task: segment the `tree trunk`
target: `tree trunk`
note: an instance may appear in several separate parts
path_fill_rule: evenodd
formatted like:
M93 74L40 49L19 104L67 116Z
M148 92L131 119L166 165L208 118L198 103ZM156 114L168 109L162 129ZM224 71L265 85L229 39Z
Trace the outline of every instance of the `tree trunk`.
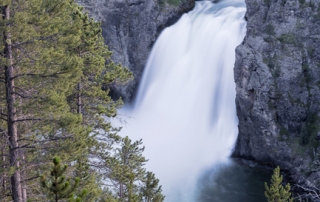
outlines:
M81 80L78 84L77 89L78 87L78 96L77 100L78 98L77 105L78 107L77 112L78 114L82 114L82 106L81 91L81 87L82 89L81 84Z
M119 194L120 198L123 199L123 185L124 184L120 183L120 187Z
M2 175L2 190L4 191L2 191L4 199L3 198L4 202L6 202L7 201L5 196L7 193L7 182L6 167L6 159L5 152L4 150L6 149L3 149L2 152L2 157L3 165L2 167L4 171ZM3 138L3 143L6 143L5 138ZM6 148L5 146L4 148Z
M23 194L23 202L27 202L27 192L26 187L27 186L23 185L22 196Z
M22 166L22 170L23 170L21 173L21 180L23 180L22 187L22 192L23 202L27 202L27 189L26 180L24 180L22 179L26 179L26 171L25 166ZM22 154L22 158L24 163L26 159L25 160L25 155L23 151ZM21 153L21 150L20 151Z
M8 128L9 144L10 166L15 168L15 172L11 177L11 181L12 197L14 202L23 202L22 193L21 179L20 172L20 161L18 139L17 129L16 116L16 110L14 105L15 103L15 97L13 93L14 91L14 80L12 79L14 75L13 64L12 51L11 36L10 32L4 32L4 40L5 48L4 52L6 57L10 62L5 67L5 75L6 91L7 113L7 122ZM10 10L9 6L3 6L3 15L5 20L10 20Z

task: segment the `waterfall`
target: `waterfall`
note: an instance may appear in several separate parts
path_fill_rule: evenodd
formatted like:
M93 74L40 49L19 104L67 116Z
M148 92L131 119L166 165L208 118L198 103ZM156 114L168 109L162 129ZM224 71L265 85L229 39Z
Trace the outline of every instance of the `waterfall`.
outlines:
M146 149L144 154L148 158L147 169L155 173L163 187L164 192L167 196L165 201L196 201L191 197L195 190L195 185L198 177L201 172L219 163L226 161L232 150L237 136L237 127L238 121L236 116L235 101L235 85L233 75L233 70L235 58L235 49L242 41L244 37L246 24L244 19L245 5L242 0L224 0L217 3L206 1L197 2L194 10L182 16L177 23L163 31L156 42L149 57L137 95L133 106L127 106L119 112L130 116L121 133L122 137L127 135L134 140L142 138Z

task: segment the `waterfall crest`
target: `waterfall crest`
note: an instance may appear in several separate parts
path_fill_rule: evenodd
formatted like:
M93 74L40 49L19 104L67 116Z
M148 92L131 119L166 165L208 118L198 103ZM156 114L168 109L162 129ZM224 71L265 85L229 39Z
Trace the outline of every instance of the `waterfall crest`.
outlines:
M191 195L194 191L195 182L200 173L204 170L226 160L230 154L237 136L237 127L238 121L236 116L235 101L235 87L233 75L233 69L235 58L235 47L240 44L244 37L246 24L244 20L245 4L239 0L229 0L216 3L205 1L197 2L194 10L182 16L180 20L174 25L165 29L158 38L149 57L134 105L125 107L120 113L126 113L131 117L121 132L122 137L126 135L135 140L142 138L146 147L145 155L149 160L146 168L156 174L163 186L164 192L167 196L165 201L194 201Z

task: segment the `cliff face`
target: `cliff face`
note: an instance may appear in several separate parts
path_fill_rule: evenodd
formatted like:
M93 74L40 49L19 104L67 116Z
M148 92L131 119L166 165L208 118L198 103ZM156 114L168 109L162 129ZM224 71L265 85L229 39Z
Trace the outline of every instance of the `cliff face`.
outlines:
M233 155L262 162L269 162L288 170L295 181L306 179L312 180L318 178L320 147L320 41L320 11L319 0L246 0L247 8L246 18L247 22L247 33L243 43L236 50L236 61L234 72L237 94L236 98L237 112L239 119L239 135Z
M117 63L119 63L133 71L135 79L127 85L123 87L119 87L115 90L116 96L121 96L125 100L129 101L132 97L142 76L143 69L153 44L160 33L164 28L171 25L177 21L182 14L190 10L194 7L194 0L182 0L179 6L176 6L165 2L165 0L76 0L80 5L84 6L91 16L95 19L102 22L102 28L105 41L109 48L113 52L112 59ZM178 1L171 0L171 2L176 2Z

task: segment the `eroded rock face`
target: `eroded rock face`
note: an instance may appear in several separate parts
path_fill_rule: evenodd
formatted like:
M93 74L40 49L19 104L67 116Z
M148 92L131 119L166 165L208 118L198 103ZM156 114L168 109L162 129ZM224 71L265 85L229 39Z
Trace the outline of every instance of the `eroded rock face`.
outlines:
M182 0L180 6L176 6L164 3L164 0L76 0L80 5L84 6L91 16L95 19L102 22L103 35L106 43L111 51L113 52L112 59L117 63L119 63L133 71L135 79L127 85L123 87L117 87L115 96L122 96L123 99L127 101L131 100L137 87L142 75L143 69L153 44L160 33L164 28L171 25L177 21L182 14L190 10L194 7L194 0Z
M272 163L290 171L293 178L296 182L302 179L312 180L318 178L320 166L317 162L320 154L320 123L319 119L320 101L320 13L319 0L246 0L247 8L247 33L243 43L236 50L236 61L234 72L237 94L236 98L237 112L239 119L239 135L233 155L257 161Z

